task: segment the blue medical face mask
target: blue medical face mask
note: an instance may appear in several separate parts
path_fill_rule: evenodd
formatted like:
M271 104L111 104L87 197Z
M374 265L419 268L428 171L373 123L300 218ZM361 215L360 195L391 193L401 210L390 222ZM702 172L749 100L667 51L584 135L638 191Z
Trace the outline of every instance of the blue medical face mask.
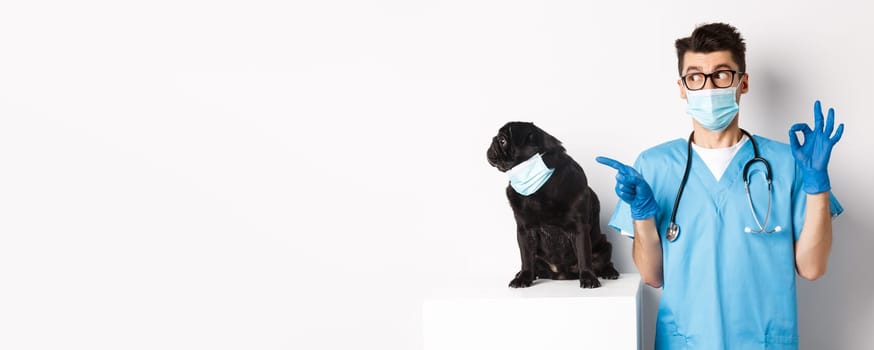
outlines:
M554 169L549 169L543 161L539 152L527 160L515 166L507 171L511 187L518 193L524 196L528 196L534 193L545 184L554 171Z
M718 132L724 130L731 122L737 114L739 109L736 99L736 92L740 84L736 87L706 89L691 91L687 89L686 94L687 104L686 111L690 115L704 127L712 131Z

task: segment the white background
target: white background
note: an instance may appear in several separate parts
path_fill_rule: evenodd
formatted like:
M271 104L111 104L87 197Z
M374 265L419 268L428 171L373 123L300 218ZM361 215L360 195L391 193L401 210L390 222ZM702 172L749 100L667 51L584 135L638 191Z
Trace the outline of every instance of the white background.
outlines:
M870 223L872 124L874 29L871 6L860 1L776 2L535 2L466 0L437 2L385 1L300 1L3 2L0 6L0 349L330 349L353 348L411 349L421 348L421 301L429 290L485 275L511 278L519 266L512 214L503 193L507 178L487 164L484 151L499 127L509 120L532 121L560 139L588 173L590 184L601 197L604 229L615 244L614 260L621 272L634 272L629 241L605 227L615 202L612 171L593 162L597 154L630 162L644 148L688 134L691 125L678 96L674 39L690 34L696 24L719 20L735 24L747 39L751 89L741 102L741 127L783 141L792 122L811 122L814 99L835 108L847 131L833 153L830 169L833 188L847 210L837 222L828 275L816 282L799 281L800 332L802 349L859 349L871 344L874 321L872 230ZM658 294L648 289L648 326Z

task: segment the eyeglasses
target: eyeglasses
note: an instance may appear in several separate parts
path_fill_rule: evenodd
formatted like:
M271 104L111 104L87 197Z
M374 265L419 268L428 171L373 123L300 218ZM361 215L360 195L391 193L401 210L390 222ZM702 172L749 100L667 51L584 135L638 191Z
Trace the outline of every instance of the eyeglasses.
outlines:
M709 74L701 73L692 73L682 76L681 77L685 87L689 90L700 90L705 87L708 77L716 88L726 88L732 86L735 75L741 76L745 73L732 70L718 70Z

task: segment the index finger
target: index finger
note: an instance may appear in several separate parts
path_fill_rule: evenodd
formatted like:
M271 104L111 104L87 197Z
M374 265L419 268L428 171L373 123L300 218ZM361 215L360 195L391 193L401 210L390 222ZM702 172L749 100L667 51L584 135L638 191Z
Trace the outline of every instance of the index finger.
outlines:
M616 160L607 157L599 156L594 159L599 163L606 165L615 169L621 172L626 172L625 168L628 166Z

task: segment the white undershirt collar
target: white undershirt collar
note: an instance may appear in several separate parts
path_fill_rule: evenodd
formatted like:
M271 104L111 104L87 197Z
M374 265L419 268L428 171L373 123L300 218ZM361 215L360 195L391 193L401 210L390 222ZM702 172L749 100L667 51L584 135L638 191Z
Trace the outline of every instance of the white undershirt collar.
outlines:
M692 147L696 154L702 159L717 181L719 181L733 158L739 150L749 138L744 133L741 138L735 145L724 148L706 148L693 144Z

